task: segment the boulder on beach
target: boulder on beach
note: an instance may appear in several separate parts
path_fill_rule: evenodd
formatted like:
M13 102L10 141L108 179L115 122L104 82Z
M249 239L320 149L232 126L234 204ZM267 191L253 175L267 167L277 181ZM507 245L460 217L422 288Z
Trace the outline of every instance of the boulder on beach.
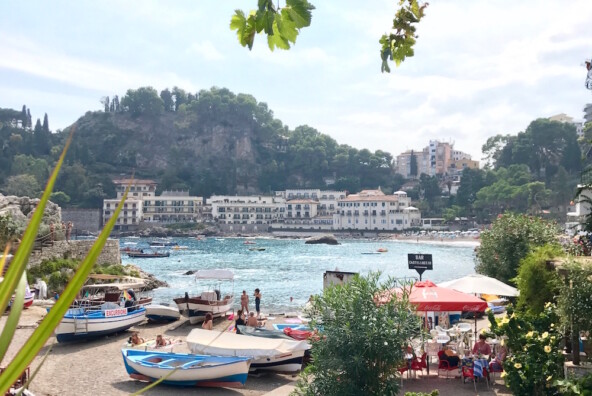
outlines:
M305 244L322 244L335 245L339 245L339 243L333 234L326 234L325 235L315 236L310 238L305 241Z

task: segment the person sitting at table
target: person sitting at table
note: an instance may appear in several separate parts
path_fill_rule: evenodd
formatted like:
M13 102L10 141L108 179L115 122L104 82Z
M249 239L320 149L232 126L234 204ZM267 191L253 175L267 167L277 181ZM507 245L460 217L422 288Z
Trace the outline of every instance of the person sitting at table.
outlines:
M503 345L501 345L498 349L498 350L495 356L490 363L490 368L491 366L492 370L499 371L503 371L503 363L507 355L507 348Z
M491 349L490 345L486 342L486 337L484 334L480 334L479 337L479 341L475 343L473 347L472 352L474 355L491 355Z
M443 346L444 355L450 366L450 367L454 367L458 366L460 362L460 358L457 353L447 346Z
M416 356L412 346L410 345L409 345L406 347L405 356L407 362L407 366L410 370L413 361L415 360Z

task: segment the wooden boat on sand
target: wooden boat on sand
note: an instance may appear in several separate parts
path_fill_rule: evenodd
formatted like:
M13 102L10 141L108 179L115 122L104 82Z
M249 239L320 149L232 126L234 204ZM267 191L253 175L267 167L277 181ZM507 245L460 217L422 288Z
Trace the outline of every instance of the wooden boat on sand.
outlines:
M125 367L131 378L142 381L153 382L168 375L168 378L163 381L164 384L180 386L224 387L242 387L246 382L250 366L250 359L245 357L229 357L196 355L128 349L122 349L122 353Z

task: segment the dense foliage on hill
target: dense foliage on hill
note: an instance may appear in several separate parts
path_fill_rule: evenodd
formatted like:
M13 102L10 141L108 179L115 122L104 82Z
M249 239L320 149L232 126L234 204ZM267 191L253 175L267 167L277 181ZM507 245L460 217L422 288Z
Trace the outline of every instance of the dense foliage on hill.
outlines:
M177 87L159 92L149 86L128 90L125 96L102 97L103 111L88 112L77 121L75 137L51 199L63 206L100 207L103 199L115 196L113 178L129 177L133 172L136 177L154 179L161 190L187 190L194 195L209 196L215 194L263 194L288 188L329 188L353 192L379 186L387 193L400 189L406 181L394 171L394 158L389 152L353 148L343 144L307 125L291 129L276 118L267 105L246 94L236 94L222 87L191 93ZM590 147L585 138L578 141L574 125L538 119L517 135L500 135L490 138L482 147L490 165L483 169L465 169L457 196L451 195L452 180L444 176L417 175L417 180L406 186L410 196L415 199L424 216L443 216L447 219L476 216L479 221L486 221L505 211L538 213L555 207L555 213L565 213L564 207L572 198L582 165L582 151ZM50 132L47 114L33 126L30 110L23 106L23 110L0 109L0 191L6 194L36 196L41 190L70 130ZM414 154L411 167L417 171L417 160Z

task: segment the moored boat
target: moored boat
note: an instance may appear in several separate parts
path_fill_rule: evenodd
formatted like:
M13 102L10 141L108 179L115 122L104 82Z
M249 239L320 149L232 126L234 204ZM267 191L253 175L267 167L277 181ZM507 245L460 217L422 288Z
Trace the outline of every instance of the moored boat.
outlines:
M191 296L186 292L184 297L179 297L174 299L180 312L185 316L189 317L191 323L194 324L204 319L207 313L211 313L215 317L221 316L231 309L233 301L233 292L222 294L221 291L220 282L227 281L233 282L234 278L234 272L224 269L212 269L210 270L199 270L195 272L195 278L204 282L217 283L214 290L208 289L201 292L199 295Z
M84 307L70 308L64 316L56 328L55 332L58 342L63 342L84 339L88 339L121 332L145 320L146 309L142 307L123 308L113 303L107 302L97 307Z
M145 252L144 250L140 250L142 251L136 252L129 251L125 253L131 258L152 258L169 257L171 253L167 252L155 252L157 251Z
M153 382L163 377L168 376L162 383L166 384L180 386L225 387L242 387L246 382L250 366L250 359L241 357L208 356L137 350L133 349L122 349L122 353L125 367L131 378L143 381Z
M263 370L290 373L297 372L301 370L305 352L310 348L310 344L304 341L255 337L227 332L221 332L214 330L193 329L187 337L187 343L191 353L240 357L249 357L253 359L251 366L251 371Z
M146 316L149 321L156 322L170 322L178 320L180 318L180 314L179 309L175 306L171 306L167 304L150 304L145 307L146 309Z

